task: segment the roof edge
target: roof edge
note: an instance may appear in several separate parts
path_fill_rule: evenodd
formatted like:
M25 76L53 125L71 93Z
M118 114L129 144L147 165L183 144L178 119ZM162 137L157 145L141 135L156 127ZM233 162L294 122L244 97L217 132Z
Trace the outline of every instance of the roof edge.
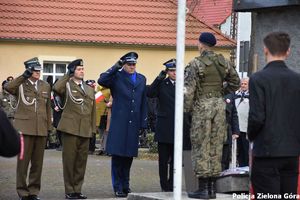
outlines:
M189 15L198 21L202 23L208 27L209 28L216 32L218 32L221 36L222 34L222 37L228 40L233 43L233 46L236 46L237 44L236 40L233 39L228 37L224 34L218 29L212 26L211 26L197 18L193 13L187 13L187 15ZM170 0L170 3L171 1L174 5L178 6L177 5L174 1L175 0ZM227 16L226 20L228 18Z
M92 42L83 42L77 41L57 40L41 40L27 39L7 38L1 38L0 36L0 41L12 42L27 43L46 44L50 44L65 45L65 44L69 45L73 45L92 46L105 46L103 47L112 46L131 47L134 45L135 47L152 48L158 48L175 49L176 51L176 45L161 45L141 44L136 44L116 43L112 43ZM224 45L222 46L217 46L214 48L229 49L233 49L235 48L234 44L233 46L228 46ZM190 45L186 45L185 48L190 49L197 49L197 45L192 46Z

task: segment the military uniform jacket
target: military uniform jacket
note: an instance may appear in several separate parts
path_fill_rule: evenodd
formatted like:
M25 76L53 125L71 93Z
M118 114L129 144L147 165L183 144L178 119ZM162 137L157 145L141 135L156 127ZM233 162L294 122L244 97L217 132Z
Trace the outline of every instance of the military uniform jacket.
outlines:
M184 85L185 95L184 101L185 99L184 112L191 112L195 105L193 104L198 104L198 99L206 99L214 97L223 98L223 94L233 92L239 88L240 80L236 71L224 57L211 51L204 51L201 56L194 58L187 66L185 70L185 81ZM226 87L224 89L223 84L226 83Z
M155 140L162 143L168 143L173 144L174 142L174 131L175 109L175 85L171 82L169 78L163 79L165 80L160 80L156 78L153 83L149 87L147 92L147 96L151 98L156 97L158 98L158 108L156 125Z
M274 61L267 64L264 69L252 75L249 81L249 102L250 106L248 122L248 130L247 132L249 140L253 142L253 155L257 157L279 157L300 156L300 108L299 104L300 100L300 75L287 67L283 61Z
M129 157L136 157L138 154L138 146L139 130L142 128L147 128L147 111L146 88L146 78L142 74L136 73L136 82L134 83L130 80L125 72L114 66L106 72L101 74L98 83L103 86L110 88L113 99L111 121L107 142L106 150L109 154L122 156Z
M65 100L65 107L63 110L61 118L58 125L58 130L64 132L74 135L82 137L92 137L92 133L96 133L96 111L95 94L94 90L83 81L82 82L85 91L71 79L69 75L65 75L55 83L52 89Z
M22 132L25 135L43 136L47 136L48 131L52 130L51 119L51 89L49 84L44 81L40 80L37 81L37 86L38 90L36 90L29 80L24 78L23 76L20 76L11 82L6 85L5 88L11 94L16 96L17 102L17 106L14 118L14 125L17 130Z

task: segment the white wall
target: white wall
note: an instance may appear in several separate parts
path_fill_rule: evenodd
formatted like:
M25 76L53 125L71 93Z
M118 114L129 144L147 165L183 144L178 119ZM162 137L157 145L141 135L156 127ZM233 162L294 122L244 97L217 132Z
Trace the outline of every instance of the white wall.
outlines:
M237 40L237 57L236 61L237 71L239 71L239 61L240 45L240 41L250 41L251 29L251 12L247 12L243 13L239 12L241 13L238 13ZM231 17L230 15L220 27L222 33L228 36L230 36ZM239 73L240 77L244 77L247 76L247 73Z

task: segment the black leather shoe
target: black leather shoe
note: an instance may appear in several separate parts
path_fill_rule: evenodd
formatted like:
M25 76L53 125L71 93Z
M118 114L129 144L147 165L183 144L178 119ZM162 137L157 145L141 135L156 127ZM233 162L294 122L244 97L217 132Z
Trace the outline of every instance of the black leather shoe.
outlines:
M130 188L126 189L123 189L123 193L127 194L132 192Z
M36 195L29 195L28 198L28 200L40 200L40 198Z
M116 190L115 195L117 197L121 197L119 198L127 197L127 194L123 192L117 191Z
M69 194L65 194L65 198L68 199L78 199L77 195L74 193L67 193Z
M23 196L22 198L21 196L19 200L29 200L28 196Z
M75 193L75 194L77 197L77 199L87 199L87 196L81 193Z

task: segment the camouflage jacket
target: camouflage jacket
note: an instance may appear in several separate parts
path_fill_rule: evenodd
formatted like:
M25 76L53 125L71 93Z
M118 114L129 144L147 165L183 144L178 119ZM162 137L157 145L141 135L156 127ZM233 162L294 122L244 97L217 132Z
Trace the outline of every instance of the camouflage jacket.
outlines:
M184 112L190 112L194 103L198 100L205 98L218 97L222 98L224 94L235 91L239 88L240 80L238 75L235 69L231 66L230 62L225 59L222 54L216 54L211 51L204 51L201 55L193 59L186 67L185 72L184 90L185 98L184 96L185 101Z
M16 98L8 93L9 92L2 91L0 94L0 106L6 114L8 118L14 118L15 111L12 107L13 105L14 107L16 103L15 99Z

